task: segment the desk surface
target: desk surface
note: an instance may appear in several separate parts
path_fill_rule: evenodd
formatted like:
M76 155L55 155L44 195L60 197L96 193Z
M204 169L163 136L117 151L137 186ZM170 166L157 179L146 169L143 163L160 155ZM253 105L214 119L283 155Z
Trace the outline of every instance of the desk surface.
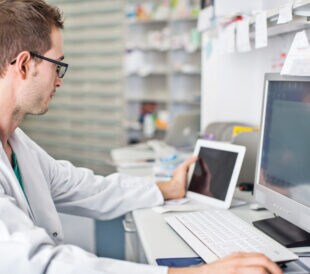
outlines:
M177 234L165 221L163 217L179 213L165 213L161 214L157 213L151 209L141 209L133 212L133 216L141 243L145 253L146 258L149 264L156 264L155 259L158 258L181 257L192 257L197 255ZM265 210L259 211L254 211L249 209L249 204L231 209L232 213L233 212L241 218L250 223L256 220L273 217L273 214ZM249 192L241 192L237 190L235 197L251 202L251 196Z

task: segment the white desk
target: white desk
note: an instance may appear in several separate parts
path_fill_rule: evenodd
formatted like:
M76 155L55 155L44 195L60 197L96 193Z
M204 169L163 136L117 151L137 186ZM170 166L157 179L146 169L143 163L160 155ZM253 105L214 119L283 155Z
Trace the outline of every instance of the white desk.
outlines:
M141 246L145 254L146 260L149 264L156 264L155 259L158 258L181 257L193 257L198 255L177 235L177 233L165 222L164 217L172 214L179 214L177 213L167 213L161 214L157 213L151 209L141 209L133 212L133 216ZM233 212L246 221L251 223L253 221L270 217L274 215L265 210L259 211L254 211L249 209L249 204L231 209ZM236 193L236 197L250 201L251 200L251 196L249 192L241 192L237 190Z
M179 214L177 213L167 213L161 214L157 213L151 209L139 209L126 216L126 220L130 219L126 226L126 221L125 223L125 259L128 260L143 263L147 263L155 265L157 258L184 257L193 257L198 255L177 235L177 233L165 222L164 217L172 214ZM234 213L244 220L250 223L257 220L273 217L273 214L266 210L258 211L249 210L249 203L254 201L250 192L243 192L236 190L234 197L236 198L248 201L248 204L243 206L231 209ZM153 169L152 166L144 167L135 167L118 167L118 171L134 175L149 175L153 173ZM127 156L133 153L131 149L128 151L119 151L117 155L122 160L122 155ZM299 251L310 251L310 247L303 248L293 249ZM115 159L114 155L113 152L111 157Z

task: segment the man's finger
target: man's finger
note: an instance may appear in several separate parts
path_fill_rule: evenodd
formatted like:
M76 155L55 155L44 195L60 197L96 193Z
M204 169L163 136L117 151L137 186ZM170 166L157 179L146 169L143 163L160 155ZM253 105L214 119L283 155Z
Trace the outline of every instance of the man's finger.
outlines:
M183 167L187 167L196 162L198 158L197 156L192 156L186 160L181 164Z

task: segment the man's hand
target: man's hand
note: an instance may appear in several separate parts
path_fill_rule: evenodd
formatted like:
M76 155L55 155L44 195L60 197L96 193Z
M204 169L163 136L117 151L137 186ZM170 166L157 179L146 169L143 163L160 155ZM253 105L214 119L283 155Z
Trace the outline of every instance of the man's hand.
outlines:
M187 175L188 171L190 165L197 161L197 157L196 156L192 156L175 169L173 176L171 180L167 182L157 182L157 184L159 188L162 193L165 200L174 199L179 199L184 197L186 192Z
M216 261L210 264L197 267L179 268L170 268L168 273L171 274L281 274L282 272L280 268L273 262L264 255L259 253L235 253L222 259Z

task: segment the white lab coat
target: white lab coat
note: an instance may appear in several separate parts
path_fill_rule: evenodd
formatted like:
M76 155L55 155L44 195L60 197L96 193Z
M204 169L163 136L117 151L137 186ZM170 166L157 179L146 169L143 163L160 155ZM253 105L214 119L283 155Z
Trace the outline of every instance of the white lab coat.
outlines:
M63 234L61 225L57 211L104 220L116 217L138 208L154 206L163 203L163 198L159 190L151 179L139 178L126 175L114 174L106 177L94 175L92 171L84 168L77 168L68 162L55 160L36 144L20 129L16 129L9 141L16 155L22 177L24 187L28 201L26 199L8 160L1 143L0 144L0 273L23 274L34 274L41 273L56 274L81 273L85 274L100 273L124 273L128 274L167 273L167 268L144 265L104 258L99 258L75 246L62 244Z

